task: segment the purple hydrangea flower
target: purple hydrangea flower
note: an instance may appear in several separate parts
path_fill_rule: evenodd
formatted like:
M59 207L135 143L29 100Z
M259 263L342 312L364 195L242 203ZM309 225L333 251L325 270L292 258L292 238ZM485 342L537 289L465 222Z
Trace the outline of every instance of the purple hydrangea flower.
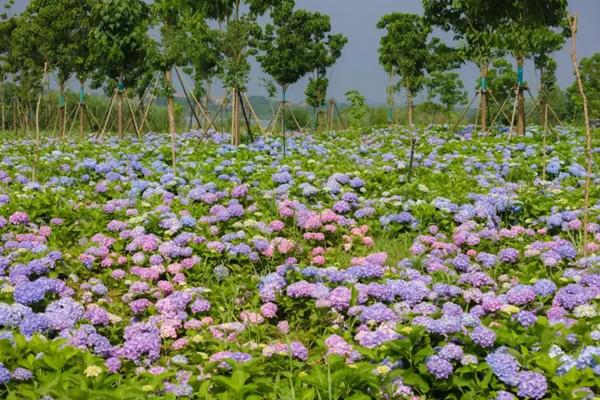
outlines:
M517 261L519 257L519 251L513 248L505 248L500 251L498 256L500 260L501 261L505 263L513 263Z
M543 398L547 391L547 382L545 377L541 374L537 372L529 371L525 371L518 374L518 396L524 398L539 399Z
M2 385L6 384L10 381L11 377L11 374L9 370L5 367L3 363L0 362L0 385Z
M546 279L538 279L533 285L535 291L538 295L543 296L548 296L552 294L556 291L556 284L550 280Z
M429 357L426 363L427 368L429 372L433 374L437 379L447 379L453 372L453 368L452 364L440 356L436 355Z
M497 394L496 400L516 400L516 397L512 394L510 392L504 391L499 391Z
M516 359L504 348L499 348L494 352L487 355L486 361L496 376L505 384L513 386L517 384L518 380L518 375L520 368L520 366Z
M495 332L484 326L478 326L470 333L470 337L474 342L482 347L487 348L493 346L494 342L495 342L496 336Z
M523 310L523 311L518 312L515 316L515 318L522 326L527 327L531 326L531 325L535 324L536 320L537 320L537 316L533 313L532 312Z
M12 378L18 381L25 381L29 380L33 378L33 375L31 371L27 369L19 367L15 369L12 373Z
M449 343L443 347L439 350L438 355L444 359L449 361L456 360L461 360L463 357L463 349L459 346L453 343Z

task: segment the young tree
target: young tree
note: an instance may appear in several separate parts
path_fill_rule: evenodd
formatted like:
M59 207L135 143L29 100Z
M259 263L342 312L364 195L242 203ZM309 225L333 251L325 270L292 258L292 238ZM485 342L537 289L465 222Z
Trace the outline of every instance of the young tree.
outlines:
M565 41L566 35L545 27L534 30L531 40L532 46L532 56L535 67L538 71L540 78L539 96L540 121L540 125L545 125L545 110L549 100L551 93L556 87L556 70L557 66L556 62L551 56L552 53L559 50L563 47Z
M495 94L496 99L505 99L503 102L505 106L508 104L508 99L512 97L514 92L514 83L517 79L517 75L509 61L502 58L496 60L488 67L486 84L488 91ZM497 120L503 121L507 124L511 123L510 118L505 118L498 105L494 103L488 106L489 109ZM475 84L480 85L482 81L478 80Z
M342 51L348 41L346 37L341 34L333 34L328 36L326 41L313 53L314 60L313 61L314 69L308 83L305 93L308 104L313 107L315 114L315 131L318 125L318 121L319 109L326 104L326 100L329 81L327 77L327 70L336 63L337 60L341 57ZM327 30L328 32L331 28L330 26Z
M260 27L257 23L257 19L282 0L211 0L203 3L203 10L208 17L218 23L220 28L219 35L220 61L219 69L219 76L225 87L231 88L232 98L232 144L236 145L240 143L239 120L239 93L245 92L251 68L248 58L257 54L255 42L260 33Z
M319 109L326 105L326 99L329 80L325 76L321 77L310 77L308 84L305 90L306 103L313 108L315 117L314 128L317 129L318 125Z
M498 5L501 9L497 17L502 21L500 32L503 40L503 47L515 57L517 64L517 80L516 84L517 106L517 133L524 134L526 126L525 115L525 103L524 92L527 88L527 83L523 80L525 59L541 53L547 54L551 52L553 48L560 48L562 44L559 38L549 32L552 28L557 29L563 27L567 14L567 0L499 0Z
M194 82L193 92L196 99L200 102L203 97L205 100L205 108L208 113L210 105L210 93L212 84L215 79L220 73L220 68L219 31L215 29L211 29L206 22L206 20L197 17L190 19L187 23L187 27L186 31L187 35L186 45L187 51L186 57L189 65L184 69L192 78ZM210 122L205 120L207 130ZM199 115L199 111L195 114Z
M476 64L480 72L479 84L480 100L479 106L482 124L482 131L487 131L488 113L488 74L490 65L498 58L502 56L502 51L499 47L500 39L498 28L501 22L498 17L502 9L501 1L491 0L423 0L425 17L428 22L446 31L454 32L454 39L459 42L461 52L466 59Z
M450 114L457 105L463 105L467 104L467 95L464 89L464 85L457 72L445 72L433 71L430 75L427 81L428 95L431 98L438 98L440 102L444 107L445 113Z
M92 10L92 16L95 25L91 32L92 54L92 62L96 68L95 85L101 84L106 81L110 92L116 85L117 95L117 128L119 137L123 137L124 132L123 115L123 94L126 87L134 87L141 70L147 67L145 59L148 53L149 42L148 33L150 10L149 6L142 0L104 0L95 3Z
M266 93L269 100L269 104L271 108L272 120L275 118L275 110L273 104L275 97L276 99L277 92L277 88L275 84L272 79L270 79L267 77L263 77L260 79L261 85L265 90Z
M413 127L414 98L423 87L430 54L427 40L431 30L422 17L413 14L393 13L384 16L377 24L378 29L386 29L386 34L381 38L379 50L379 61L386 72L399 76L400 80L399 84L406 91L408 111L408 126Z
M582 82L588 101L590 118L595 119L600 119L600 53L596 53L588 58L582 58L579 63L580 74ZM567 90L568 96L568 105L570 113L577 115L581 115L583 104L576 80Z
M89 43L90 15L92 0L32 0L21 17L22 21L20 34L23 35L20 43L27 43L25 49L31 53L41 52L41 57L35 56L38 60L48 64L56 73L59 92L59 104L60 136L64 137L66 130L65 90L68 81L74 72L78 72L79 78L85 79L89 71L88 57L89 53ZM38 48L37 52L32 47Z
M264 71L272 77L282 90L283 117L282 124L285 152L285 121L286 93L289 86L297 82L308 73L317 69L325 69L334 62L341 51L339 44L333 47L340 50L332 50L332 43L340 43L340 36L329 34L331 27L329 17L320 13L307 11L302 9L294 10L294 2L290 0L283 0L278 6L274 7L271 13L272 23L266 25L260 39L259 46L261 52L257 57ZM325 61L319 59L319 57L327 57Z
M172 73L175 67L186 64L187 46L188 37L186 30L188 24L195 26L205 23L204 15L193 9L192 2L185 0L157 0L152 4L151 13L160 33L160 39L156 44L157 50L157 69L163 72L163 91L167 101L168 131L172 138L173 162L173 168L175 168L175 136L177 132L177 127L175 115L174 92Z
M12 33L16 26L16 18L10 18L5 14L0 16L0 79L1 77L0 86L0 104L1 108L0 113L1 127L1 131L6 130L6 110L5 106L6 100L5 85L6 75L12 70L9 62L10 40Z
M357 90L350 90L345 93L346 99L350 104L348 111L349 116L350 120L350 126L355 129L359 129L363 127L365 118L368 112L368 107L366 102L366 98Z

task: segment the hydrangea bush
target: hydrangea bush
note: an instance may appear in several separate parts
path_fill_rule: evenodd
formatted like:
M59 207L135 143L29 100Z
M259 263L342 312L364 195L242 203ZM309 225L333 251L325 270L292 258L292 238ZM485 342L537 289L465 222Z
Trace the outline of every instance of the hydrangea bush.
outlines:
M288 157L282 158L282 141L269 136L236 148L227 144L228 135L214 133L199 145L200 133L192 132L178 137L178 170L172 171L168 137L150 133L144 140L64 143L50 140L42 149L35 181L31 181L31 142L3 141L0 172L0 398L32 398L409 399L592 399L600 394L600 272L600 175L596 164L593 179L591 222L583 226L583 142L580 133L562 128L560 141L542 149L541 133L534 128L523 138L452 136L445 127L430 127L419 134L411 181L407 182L411 132L400 130L375 130L369 133L341 132L320 136L291 135L287 141ZM582 249L585 230L591 240Z

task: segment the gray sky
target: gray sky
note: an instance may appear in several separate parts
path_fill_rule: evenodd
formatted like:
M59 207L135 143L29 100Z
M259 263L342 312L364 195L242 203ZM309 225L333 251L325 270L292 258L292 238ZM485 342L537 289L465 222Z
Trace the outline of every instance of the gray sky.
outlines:
M333 31L345 34L350 39L341 57L330 72L330 96L342 100L347 89L359 89L371 103L385 103L385 88L389 79L378 63L377 49L382 32L376 28L376 23L384 14L396 11L401 12L422 13L421 0L297 0L297 7L323 12L331 16ZM578 39L578 58L589 56L600 50L600 0L569 0L570 11L579 14L580 24ZM557 77L562 87L568 86L573 80L572 65L570 59L571 42L567 41L565 48L554 55L558 63ZM459 71L467 89L474 90L474 82L479 73L473 64L466 64ZM264 90L259 84L259 79L265 76L254 62L249 90L250 94L264 94ZM302 80L289 89L289 98L294 101L302 101L306 80ZM530 86L535 89L539 79L536 75L531 61L526 61L525 78L530 82ZM29 0L16 0L15 11L22 11ZM4 5L7 0L0 0L0 5ZM441 36L450 41L450 35ZM222 91L215 90L217 96Z
M388 78L378 63L378 55L377 50L382 32L376 28L376 23L384 14L396 11L403 12L422 13L421 0L297 0L297 6L322 12L331 16L333 30L344 34L350 39L342 56L332 71L330 78L331 82L330 94L336 98L341 99L348 88L355 88L360 90L370 102L384 102ZM579 15L580 23L578 38L578 58L586 57L600 51L600 0L569 0L569 9ZM571 42L568 40L564 49L554 55L558 65L557 75L559 83L563 88L573 82L573 70L570 58ZM475 80L478 75L478 69L472 64L466 64L459 71L467 89L474 89ZM532 61L526 61L525 77L533 88L538 87ZM301 100L306 82L300 82L289 91L293 99ZM451 34L444 37L451 40Z

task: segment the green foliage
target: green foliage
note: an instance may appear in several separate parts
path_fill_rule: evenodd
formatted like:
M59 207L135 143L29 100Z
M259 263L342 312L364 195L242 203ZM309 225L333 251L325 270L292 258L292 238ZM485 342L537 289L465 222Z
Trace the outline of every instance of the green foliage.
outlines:
M491 66L488 71L487 80L487 88L501 105L508 98L514 98L514 87L517 80L517 74L510 63L505 59L497 59ZM489 107L490 113L495 116L499 110L498 103L489 101ZM498 121L506 123L511 123L507 121L503 114L500 114ZM512 109L505 106L504 111L510 116ZM480 89L480 81L477 79L476 84L477 89ZM505 104L512 104L510 100Z
M294 10L294 2L290 0L283 0L280 4L273 8L271 15L272 23L266 25L262 33L259 45L261 52L257 57L264 71L270 75L285 91L289 85L294 84L308 73L317 70L323 75L324 71L337 60L345 43L343 36L329 34L331 27L329 17L320 13L303 10Z
M97 69L95 76L95 86L99 86L107 79L114 85L115 81L122 78L127 86L133 86L141 72L147 67L146 58L149 54L150 39L147 34L150 21L150 8L143 0L104 0L94 4L92 15L95 25L91 32L92 44L92 56L93 62Z
M445 108L446 112L450 112L458 105L465 105L467 102L467 95L464 90L464 85L457 72L440 72L436 71L431 74L427 80L428 94L428 99L438 98L440 102Z
M151 398L141 389L144 384L157 385L160 378L147 376L137 377L107 373L104 367L104 360L85 351L66 346L63 341L46 339L36 335L28 341L22 335L15 335L13 343L5 339L0 341L0 353L4 364L25 368L33 373L36 383L24 382L11 385L11 389L7 392L4 387L0 387L0 394L7 400L33 399L48 396L55 398L66 399L100 398L105 399L126 399ZM87 367L100 367L100 372L98 376L86 376Z
M366 98L357 90L351 90L345 93L346 99L350 104L348 111L350 122L351 127L357 129L364 127L365 118L368 112L368 108L366 104Z
M207 94L208 89L203 86L209 86L220 72L221 65L219 55L219 32L215 29L211 29L208 25L202 13L196 12L185 18L184 23L187 25L185 42L186 44L186 55L188 66L185 70L191 75L194 81L194 93L198 99Z
M275 4L277 0L260 1L256 0L213 0L201 3L193 2L194 6L208 18L218 22L220 29L209 32L207 42L198 44L199 48L205 46L213 53L208 55L206 64L202 65L203 61L194 63L201 67L196 69L206 74L208 81L217 74L226 87L245 91L249 78L251 67L248 61L248 57L256 55L256 42L260 34L260 28L256 19L261 16ZM195 59L198 56L191 56Z
M579 67L582 81L588 101L590 117L594 119L600 118L600 53L595 53L592 57L581 59ZM576 81L567 89L568 99L568 108L571 115L581 118L583 111L583 104Z
M504 48L516 56L528 57L535 56L538 64L544 64L544 59L550 53L562 47L565 38L559 33L555 32L551 28L564 28L567 11L567 0L536 0L523 2L518 0L504 0L499 2L502 9L498 16L502 23L500 31Z
M473 62L482 69L503 53L499 48L500 37L497 30L499 23L497 18L502 9L500 2L492 0L423 0L425 18L427 22L438 27L447 32L452 31L455 39L459 42L460 50L464 58Z
M414 14L393 13L384 16L377 24L378 29L386 29L386 34L381 38L379 50L379 61L386 71L400 77L400 84L407 92L408 96L414 96L423 88L425 74L430 56L427 40L431 30L422 17Z
M256 54L256 50L252 41L259 35L260 29L253 18L250 16L245 16L229 22L225 31L221 32L220 45L222 57L223 57L220 77L226 87L234 88L245 91L251 69L248 57Z
M326 97L329 80L324 77L318 77L314 78L310 78L307 86L305 90L306 102L307 104L316 109L322 107L326 104Z
M264 77L260 79L261 85L265 90L268 98L271 99L275 98L277 91L276 85L275 84L272 80L265 77Z

